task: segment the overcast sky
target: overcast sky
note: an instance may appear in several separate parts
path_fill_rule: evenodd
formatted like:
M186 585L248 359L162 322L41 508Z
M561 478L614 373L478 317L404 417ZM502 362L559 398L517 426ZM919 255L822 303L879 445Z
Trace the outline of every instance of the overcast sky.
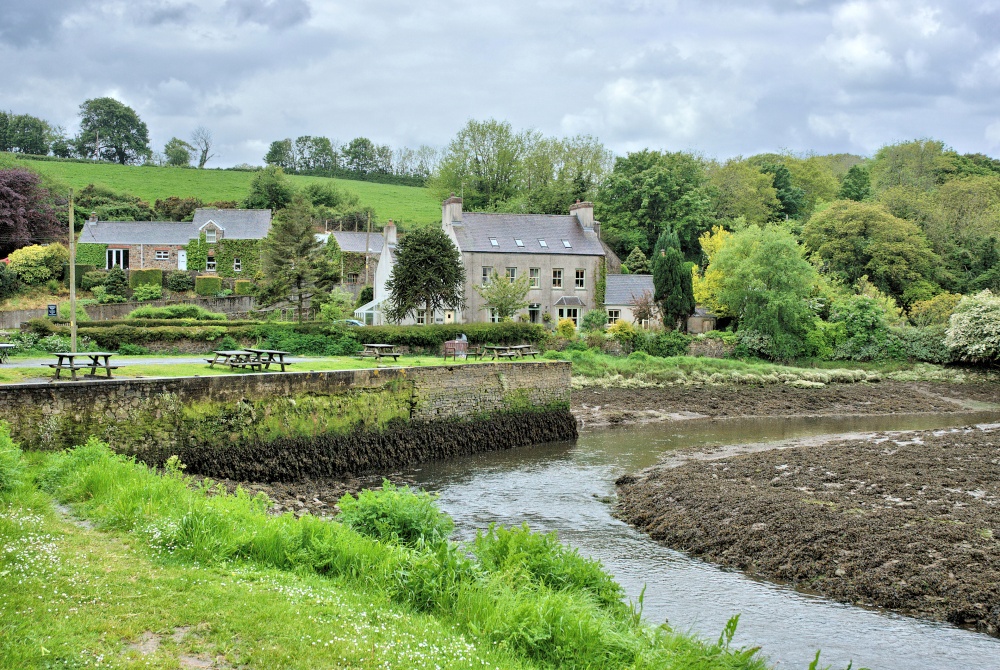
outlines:
M148 125L154 149L159 150L172 135L186 138L200 124L214 131L220 156L209 165L260 164L271 140L308 134L346 141L359 135L396 146L445 145L468 119L497 118L550 135L593 134L618 154L641 148L696 151L717 158L780 150L870 154L883 144L926 136L939 139L961 151L1000 155L1000 0L907 1L745 0L473 0L371 1L297 0L0 0L0 108L41 117L77 132L79 104L90 97L112 96L133 107Z

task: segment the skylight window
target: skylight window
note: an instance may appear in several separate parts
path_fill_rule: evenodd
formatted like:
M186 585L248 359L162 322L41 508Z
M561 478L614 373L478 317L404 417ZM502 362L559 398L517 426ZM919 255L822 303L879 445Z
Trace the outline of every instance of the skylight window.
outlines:
M547 242L543 239L539 239L538 241L541 248L548 248Z
M567 248L571 248L572 245L571 244L569 240L565 239L563 239L562 242L564 247Z
M499 243L497 238L493 237L490 237L490 242L493 247L499 247Z
M518 247L524 247L524 242L520 239L516 239L515 237L515 242Z

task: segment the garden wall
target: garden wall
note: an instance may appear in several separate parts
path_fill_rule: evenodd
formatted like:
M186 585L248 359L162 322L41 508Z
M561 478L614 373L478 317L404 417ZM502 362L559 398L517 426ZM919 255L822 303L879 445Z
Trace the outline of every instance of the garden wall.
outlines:
M241 319L248 318L249 312L255 308L254 296L230 296L217 298L174 300L163 300L138 303L134 302L113 304L93 304L84 306L88 316L94 321L100 321L124 318L130 312L141 306L162 306L176 304L196 304L210 311L225 313L232 319ZM47 313L46 308L35 309L0 311L0 329L17 329L23 323L35 318L45 317ZM64 297L57 302L67 302Z
M282 481L384 470L427 460L576 438L576 423L569 411L570 364L557 361L316 372L274 373L199 377L41 383L0 386L0 415L9 422L15 439L28 449L53 450L79 444L92 435L107 441L116 450L156 465L177 454L192 473L243 480Z

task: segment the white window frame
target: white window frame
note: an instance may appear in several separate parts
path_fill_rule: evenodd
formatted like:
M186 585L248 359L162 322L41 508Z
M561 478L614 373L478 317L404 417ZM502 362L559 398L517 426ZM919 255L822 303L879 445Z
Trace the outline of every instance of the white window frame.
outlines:
M494 269L492 266L482 266L482 286L488 286L491 280Z
M575 289L586 289L586 270L582 268L575 268Z
M499 315L498 311L494 308L489 308L490 322L493 323L499 323L500 321Z
M154 255L154 260L169 260L169 250L155 250Z
M426 314L427 310L423 309L416 309L416 325L426 325Z
M540 289L540 268L529 268L529 285L531 289Z
M563 288L563 268L553 268L552 273L552 288Z
M242 272L242 267L241 258L234 257L233 262L233 272Z
M506 277L511 284L515 283L517 276L517 267L506 267L505 273Z
M207 244L213 244L217 243L218 233L217 228L212 227L205 229L206 241Z
M129 248L108 248L106 251L106 269L109 270L117 266L122 267L122 269L129 269Z
M620 320L621 316L621 309L607 309L607 322L609 326L615 323Z
M579 308L575 307L560 307L558 310L558 319L569 318L573 321L574 326L578 326L579 316Z
M217 262L214 255L212 256L207 256L206 261L206 266L205 270L208 272L217 272Z

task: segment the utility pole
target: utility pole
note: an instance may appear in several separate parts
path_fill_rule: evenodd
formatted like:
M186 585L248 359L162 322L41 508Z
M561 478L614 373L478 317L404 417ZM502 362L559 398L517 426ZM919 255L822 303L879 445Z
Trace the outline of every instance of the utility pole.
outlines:
M367 218L367 228L365 250L365 285L368 285L369 281L369 269L370 247L371 223L371 215L369 211Z
M69 190L69 279L70 301L71 345L71 353L76 353L77 349L77 330L76 307L76 277L75 264L76 258L74 220L73 190Z

